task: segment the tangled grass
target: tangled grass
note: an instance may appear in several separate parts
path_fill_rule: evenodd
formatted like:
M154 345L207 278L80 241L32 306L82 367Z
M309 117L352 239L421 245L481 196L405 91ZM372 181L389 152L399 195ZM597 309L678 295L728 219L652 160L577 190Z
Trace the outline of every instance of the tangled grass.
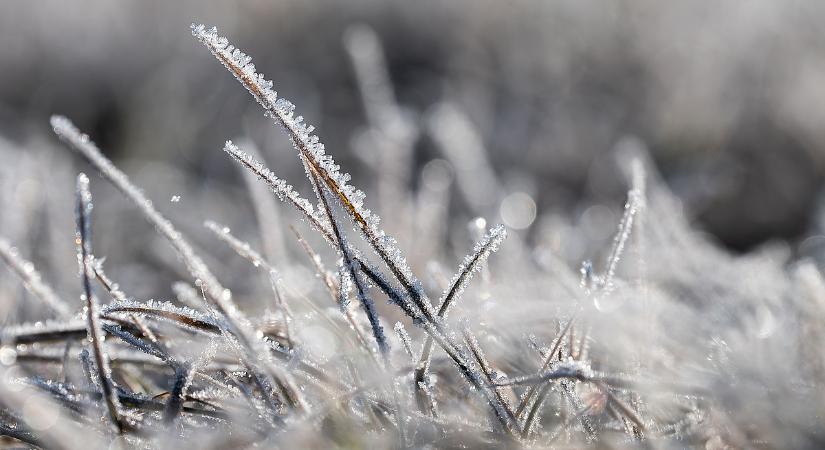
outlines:
M616 234L602 261L583 263L578 273L554 253L518 234L508 240L506 228L477 218L470 225L478 241L454 272L442 268L446 192L437 182L408 192L411 143L421 130L406 119L393 98L376 39L367 29L353 29L346 39L364 95L379 172L379 202L389 220L383 225L312 131L242 52L212 29L193 25L192 33L234 75L292 141L316 199L310 201L231 140L223 150L248 173L257 216L262 225L278 219L278 229L262 227L264 251L259 252L216 221L206 221L207 229L264 275L271 290L255 302L267 311L246 313L182 231L66 117L52 117L52 126L59 139L86 159L168 241L190 278L174 285L175 301L138 300L129 296L107 275L92 243L94 221L89 177L79 174L76 186L76 244L82 293L79 301L51 287L10 242L0 238L0 256L52 318L2 327L0 335L0 432L3 444L62 448L153 447L462 447L813 447L822 442L825 284L816 266L771 248L739 258L726 254L689 229L679 203L666 189L640 147L621 154L630 188ZM499 202L501 190L473 131L452 105L436 107L428 124L451 158L462 194L480 212ZM303 219L316 240L293 227L295 241L308 257L287 262L308 269L284 279L276 259L285 247L284 221L260 187L266 187ZM387 229L416 244L409 261ZM315 283L310 295L295 290L294 285Z

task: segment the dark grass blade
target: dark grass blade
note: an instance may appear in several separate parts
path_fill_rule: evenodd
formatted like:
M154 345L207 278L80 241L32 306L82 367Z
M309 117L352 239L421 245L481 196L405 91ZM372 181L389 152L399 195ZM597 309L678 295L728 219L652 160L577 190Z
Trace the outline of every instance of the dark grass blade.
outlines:
M123 426L120 416L120 406L115 391L111 370L104 346L104 335L101 327L99 315L99 305L92 291L90 277L92 276L94 259L92 254L91 225L92 200L87 176L81 173L77 179L76 221L77 225L76 243L78 247L78 259L81 265L80 270L83 293L86 306L86 314L88 338L95 364L97 378L101 388L107 412L113 426L119 434L123 432Z

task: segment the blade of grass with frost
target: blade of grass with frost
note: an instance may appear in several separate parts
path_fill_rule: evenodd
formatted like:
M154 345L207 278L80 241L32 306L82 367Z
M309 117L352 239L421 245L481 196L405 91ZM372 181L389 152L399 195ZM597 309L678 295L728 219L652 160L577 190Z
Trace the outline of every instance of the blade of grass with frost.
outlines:
M169 398L164 409L162 420L167 425L172 424L182 408L183 404L184 391L194 378L194 374L189 366L184 364L176 367L173 377L173 383Z
M316 231L321 232L328 241L333 242L334 240L328 223L314 211L316 210L309 201L302 197L286 181L279 178L270 170L250 155L242 151L231 141L226 141L223 150L256 175L258 179L263 180L278 197L282 201L289 203L303 216Z
M596 442L597 436L591 418L585 414L586 408L582 403L575 389L576 383L582 381L591 381L597 378L589 366L584 366L574 361L570 363L563 363L555 370L541 375L540 379L548 381L558 381L561 388L561 394L574 412L571 417L578 418L588 443ZM525 439L529 436L535 424L539 420L541 408L549 390L549 383L545 383L539 391L536 401L532 406L524 425L522 435ZM566 421L564 426L569 426L570 422Z
M230 294L224 289L191 246L171 223L156 210L152 202L129 180L127 176L113 165L100 151L87 135L81 133L67 118L60 116L53 116L51 122L56 134L63 140L89 160L100 172L106 178L128 198L135 203L146 218L157 229L160 234L166 238L181 257L191 273L200 283L208 297L223 315L231 318L240 313L231 301Z
M644 174L640 164L634 164L632 181L633 185L628 194L628 200L625 206L625 210L607 260L606 271L599 283L599 288L594 294L594 302L598 303L611 293L614 287L614 280L616 268L632 231L635 217L644 205ZM541 387L535 386L529 390L520 403L516 413L519 417L538 392ZM583 279L582 286L590 286L586 280L591 279L592 271L583 269L582 273ZM551 362L554 352L550 352L542 366L542 370L546 370ZM573 324L575 318L571 318L558 340L561 340ZM540 406L544 397L542 394L541 399L535 401L538 405L534 405L534 409ZM585 268L590 267L585 264Z
M647 428L643 421L633 409L613 393L604 383L600 383L600 384L607 394L609 399L609 406L616 409L620 415L624 416L636 426L639 432L644 432ZM628 434L636 434L631 432L634 430L628 430Z
M442 295L438 312L439 319L446 319L450 309L456 300L460 298L474 274L480 269L482 265L489 257L491 253L495 252L506 237L506 229L501 225L497 225L490 230L475 246L472 254L468 255L460 266L458 271L451 282L448 289ZM433 343L432 339L428 336L425 341L420 360L415 374L416 386L424 380L429 366Z
M633 186L628 194L628 198L623 216L620 221L619 230L615 238L607 260L607 268L604 276L599 282L599 289L594 294L594 302L597 304L614 290L614 280L616 268L632 231L635 217L644 205L644 175L639 164L635 164L632 178ZM531 400L536 398L525 422L522 434L526 437L532 428L532 421L536 419L538 411L543 403L547 393L547 389L538 385L533 385L528 391L520 403L516 413L519 418ZM594 437L594 432L587 419L581 417L582 425L590 437ZM566 388L565 393L570 402L578 401L575 392ZM564 338L564 334L572 331L573 317L559 337L558 343ZM555 351L551 351L542 367L542 371L548 368ZM589 271L583 271L583 279L587 278ZM571 341L571 353L573 350L572 340L574 335L569 334Z
M384 360L385 366L389 364L389 353L390 349L374 303L367 293L367 288L366 281L362 279L359 269L352 257L346 238L341 232L335 216L334 212L331 208L328 190L321 186L317 178L317 174L313 173L316 182L320 188L320 196L335 238L339 248L339 253L343 260L343 265L347 269L354 284L357 296L364 312L367 316L371 326L373 335L376 341L379 350ZM342 279L342 286L345 284Z
M280 199L293 205L304 217L316 231L320 232L328 244L337 250L338 245L328 220L317 213L311 203L302 197L286 182L276 176L268 169L249 155L242 151L230 141L227 141L224 147L225 151L237 161L245 166L267 184L270 188ZM355 259L359 261L368 273L373 272L374 277L376 271L355 255ZM318 185L311 176L316 195L320 196ZM318 266L320 260L313 259L313 263ZM336 297L339 289L335 289ZM387 282L382 285L388 286Z
M583 366L575 362L569 363L560 363L555 369L537 374L512 378L496 382L496 385L501 386L526 385L536 385L548 380L571 379L590 382L601 381L602 376Z
M330 155L325 153L324 146L312 132L315 128L304 124L302 116L294 117L294 105L283 98L278 98L271 81L266 80L262 74L257 73L250 57L228 43L227 39L219 35L215 27L208 30L202 25L192 24L192 34L210 50L213 54L247 89L276 123L285 129L302 158L307 176L311 178L311 170L315 171L319 177L339 199L345 209L364 237L427 316L432 319L432 306L409 267L402 253L396 248L394 240L378 228L379 217L363 207L364 193L348 184L350 178L348 174L342 174Z
M34 378L29 378L20 381L26 384L40 389L45 392L50 393L61 400L61 404L76 411L82 410L85 403L85 398L99 399L99 393L90 393L78 390L67 384L49 380L45 380ZM119 396L121 403L127 406L145 411L162 411L164 407L162 403L151 400L144 397L123 391L120 391ZM210 417L225 419L229 417L221 410L215 411L189 407L182 410L188 413Z
M552 384L550 383L544 383L539 389L536 394L536 400L533 404L528 413L523 426L521 436L525 439L529 437L532 432L535 423L545 399L550 391Z
M575 412L575 416L578 418L587 442L590 443L596 442L598 438L591 418L581 412L585 410L584 406L575 389L575 382L568 379L563 379L560 383L563 393L569 402Z
M152 300L144 303L127 300L125 301L116 301L104 307L103 312L108 315L119 313L135 314L164 320L187 328L212 334L221 332L221 325L210 316L184 307L179 307L169 302L160 302Z
M77 229L76 240L78 248L78 258L85 303L88 337L97 370L97 376L103 395L107 412L113 426L119 433L123 433L123 426L120 416L120 405L116 395L110 366L104 347L104 335L100 324L99 313L99 307L92 291L90 277L93 271L92 267L93 261L91 237L91 226L92 198L89 189L89 181L87 176L81 172L77 179L77 193L76 216Z
M634 221L644 204L643 198L644 194L643 190L643 175L635 175L633 178L634 185L628 193L628 199L625 205L624 212L619 225L619 230L614 239L607 261L607 266L599 296L604 297L613 291L614 287L613 281L615 277L616 268L620 260L626 244L632 232Z
M53 310L61 317L66 318L72 314L66 302L59 297L51 287L43 280L41 275L36 269L33 263L21 257L15 248L4 238L0 237L0 257L21 279L28 290Z
M85 410L87 410L94 405L87 401L87 396L80 396L73 393L62 383L44 379L37 376L21 378L13 380L13 383L22 386L30 386L48 393L61 405L73 413L80 415Z
M79 358L84 375L85 376L86 386L90 391L94 392L98 392L99 383L97 383L96 378L93 373L92 369L93 365L90 354L87 348L83 348L79 354Z
M346 240L346 236L341 232L334 212L330 205L329 190L324 188L317 179L318 174L313 172L315 184L318 188L323 207L339 246L339 253L343 260L343 264L348 270L355 287L358 298L369 321L380 352L383 360L383 369L392 372L392 363L390 357L390 348L374 303L367 293L368 286L359 267L359 263L354 260L350 252L350 247ZM405 418L406 414L400 400L399 389L393 377L390 381L395 407L396 425L401 448L407 447L407 440ZM342 277L341 284L343 293L344 281Z
M150 301L147 305L141 305L133 302L116 304L105 310L113 312L123 312L130 311L171 320L179 324L192 327L202 331L213 332L219 332L218 327L211 318L196 311L191 311L184 308L177 307L167 302ZM225 242L242 257L250 261L254 266L263 270L272 278L277 271L264 258L247 243L240 240L231 234L228 228L211 221L206 221L204 226L219 237L221 241ZM326 378L326 374L314 367L301 362L306 372L318 378ZM276 280L271 280L280 307L286 306ZM326 317L321 310L316 310L322 317ZM285 311L287 315L292 316L287 307ZM310 301L311 307L315 307ZM336 324L331 324L337 328ZM293 333L288 333L289 337Z
M165 237L176 251L205 294L204 299L226 320L219 322L228 339L232 336L240 341L240 345L252 353L252 357L263 363L271 376L278 377L282 388L282 393L293 408L300 410L306 409L306 405L288 374L270 363L270 354L231 299L231 292L223 287L181 233L162 215L156 210L152 202L118 169L105 157L87 135L81 133L67 118L60 116L52 116L51 123L56 134L73 148L78 151L91 163L125 196L135 203L146 218L161 235ZM243 351L240 355L249 364L253 363Z
M135 351L122 348L118 348L108 352L111 367L124 367L130 365L136 365L162 368L169 367L166 363L158 360L155 356L150 357L142 351ZM43 349L41 350L30 350L17 352L17 361L48 364L62 364L64 361L64 353L62 349L58 350L54 349ZM232 364L216 364L209 370L219 370L230 366ZM103 325L104 331L108 332L110 328L108 325ZM88 355L88 350L84 348L80 353ZM87 359L91 362L90 356L83 356L80 360ZM236 365L230 367L236 368L241 366ZM118 337L112 334L111 336Z

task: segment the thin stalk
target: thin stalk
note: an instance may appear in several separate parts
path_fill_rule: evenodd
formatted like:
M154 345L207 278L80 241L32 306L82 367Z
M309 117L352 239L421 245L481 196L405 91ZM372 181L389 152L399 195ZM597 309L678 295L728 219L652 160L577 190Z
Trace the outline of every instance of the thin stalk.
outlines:
M461 295L472 277L481 267L491 253L495 251L506 236L506 231L503 226L499 225L490 230L475 246L472 254L466 257L452 281L449 288L443 294L437 314L438 320L445 320L452 305ZM414 374L415 387L420 389L425 380L431 358L433 343L432 338L428 336L425 340L419 362Z
M120 418L120 407L112 378L111 368L105 351L97 301L92 291L90 278L93 272L93 265L94 259L92 255L91 227L92 198L89 189L89 178L82 172L77 179L76 221L77 225L76 242L78 249L78 256L86 313L88 339L91 347L97 372L97 378L102 391L108 416L113 426L119 434L123 434L123 425Z

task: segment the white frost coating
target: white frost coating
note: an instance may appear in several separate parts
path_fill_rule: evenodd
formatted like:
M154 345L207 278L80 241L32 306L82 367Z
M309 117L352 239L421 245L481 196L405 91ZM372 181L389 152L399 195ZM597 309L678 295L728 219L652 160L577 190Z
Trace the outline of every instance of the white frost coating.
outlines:
M203 323L220 330L220 324L210 316L201 312L191 308L178 306L168 301L162 301L150 300L146 302L140 302L129 300L119 300L105 306L102 312L107 314L128 312L134 314L151 317L172 322L176 324L183 324L179 321L173 320L169 317L163 314L168 313L173 316L182 316L190 320Z
M16 248L11 245L8 241L0 237L0 259L3 259L6 263L22 280L27 289L60 315L62 317L69 317L71 314L69 307L54 291L47 283L43 281L41 275L36 269L33 263L20 256Z
M418 296L424 297L423 290L407 264L406 259L395 245L395 240L378 228L379 217L364 207L364 193L349 185L350 175L340 172L340 168L330 155L326 154L324 146L316 135L312 134L314 127L304 123L302 116L294 116L294 105L286 99L278 98L277 93L272 89L273 83L257 72L249 56L230 44L226 38L219 35L215 27L208 29L203 25L192 24L192 34L210 50L213 54L246 88L261 105L268 116L285 129L302 157L307 175L311 180L310 170L317 170L324 183L329 185L342 202L352 216L360 231L377 252L388 264L400 281L410 290L415 291Z
M475 245L472 253L465 257L457 272L452 279L448 288L443 292L438 313L440 318L445 318L456 299L460 297L474 274L482 267L483 262L487 260L490 254L497 251L501 243L507 236L506 228L499 224L490 229Z

